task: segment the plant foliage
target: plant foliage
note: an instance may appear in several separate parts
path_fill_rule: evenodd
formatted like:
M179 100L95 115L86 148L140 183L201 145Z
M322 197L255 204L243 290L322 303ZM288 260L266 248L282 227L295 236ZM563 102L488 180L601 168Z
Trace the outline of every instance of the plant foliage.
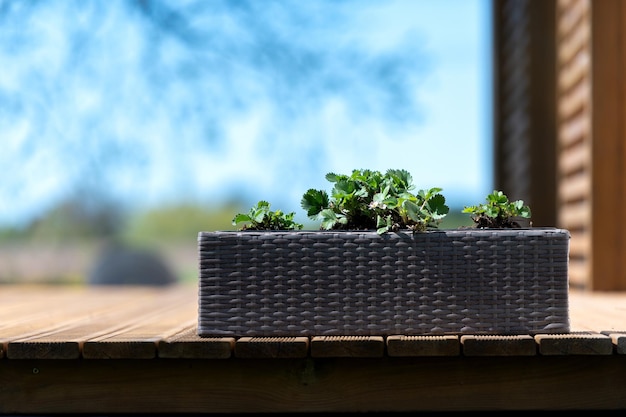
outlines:
M511 202L505 194L501 191L494 190L491 194L487 195L485 203L473 206L467 206L463 209L463 213L469 213L477 228L517 228L521 227L517 219L522 218L531 218L531 211L529 206L525 205L523 200L519 200Z
M304 226L294 221L295 212L285 213L280 210L271 211L270 207L270 203L266 201L259 201L256 206L253 206L247 214L237 214L232 221L232 225L236 226L240 223L245 223L239 230L300 230Z
M412 176L407 170L391 169L383 173L371 170L353 170L351 175L329 173L324 177L334 185L329 196L325 190L309 189L302 197L301 206L306 212L308 217L321 222L320 230L377 230L378 234L405 229L422 232L428 228L436 228L449 211L440 188L433 188L412 193L414 188Z

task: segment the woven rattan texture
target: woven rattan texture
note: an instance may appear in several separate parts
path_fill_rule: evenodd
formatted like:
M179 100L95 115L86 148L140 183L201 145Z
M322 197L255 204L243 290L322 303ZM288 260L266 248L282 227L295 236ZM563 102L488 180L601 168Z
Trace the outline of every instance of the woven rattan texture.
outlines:
M203 336L231 335L238 336L385 335L561 333L569 331L568 292L568 267L569 231L561 229L530 229L492 230L460 229L417 233L390 233L380 236L373 232L200 232L198 236L199 264L199 304L198 335Z

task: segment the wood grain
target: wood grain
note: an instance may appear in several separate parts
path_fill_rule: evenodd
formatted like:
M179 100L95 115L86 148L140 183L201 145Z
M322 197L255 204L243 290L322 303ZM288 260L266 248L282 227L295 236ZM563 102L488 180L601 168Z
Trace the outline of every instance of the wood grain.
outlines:
M166 289L140 288L61 288L57 287L25 288L6 286L0 294L0 357L11 359L132 359L174 358L225 359L233 356L237 340L233 338L202 338L197 335L197 289L193 286L183 286ZM316 337L304 342L277 338L246 340L240 340L240 352L248 356L269 357L273 355L301 355L304 350L317 357L379 357L383 355L398 356L480 355L493 356L530 353L532 348L527 336L521 335L512 338L464 335L463 342L453 335L438 337L411 337L398 335L387 337ZM624 338L617 335L626 333L626 297L620 293L569 291L570 319L572 332L602 333L611 332L617 336L610 338L615 354L624 354ZM553 343L564 344L563 337L558 335L543 335L536 343L550 344L549 339L558 339ZM561 354L569 354L567 347Z
M113 413L304 412L448 411L618 409L626 407L622 384L626 368L626 294L570 291L569 299L572 333L547 335L479 335L331 337L293 338L201 338L196 334L197 292L195 287L173 287L168 289L100 288L25 288L6 286L0 288L0 339L0 414Z
M100 414L132 413L335 412L368 412L528 410L542 410L625 409L626 403L623 388L623 377L626 372L626 356L570 356L466 357L344 358L189 360L150 360L150 367L142 360L36 361L32 360L0 360L1 413L12 414L96 413Z

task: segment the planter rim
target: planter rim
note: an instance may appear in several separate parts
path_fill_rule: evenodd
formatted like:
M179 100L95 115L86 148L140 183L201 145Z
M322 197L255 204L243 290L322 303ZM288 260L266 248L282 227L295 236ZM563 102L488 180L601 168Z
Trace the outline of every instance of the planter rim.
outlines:
M452 228L430 229L416 233L442 232L443 231L466 231L470 230L483 231L508 231L531 230L567 230L557 227L548 226L546 227L532 227L510 228L484 228L466 227ZM312 229L290 230L285 229L277 230L259 230L247 229L245 230L217 230L217 232L324 232L328 233L335 232L377 232L373 229L342 229L332 230ZM399 232L413 232L409 229L403 229ZM394 232L386 232L389 233L396 233Z
M482 228L464 227L466 228L442 229L437 229L415 232L408 229L404 229L394 232L387 232L379 236L400 235L415 235L445 233L445 234L456 233L465 233L469 232L476 233L487 233L516 234L520 232L554 232L560 234L569 234L569 230L556 227L538 227L516 228ZM307 230L229 230L207 231L200 231L199 234L246 234L250 235L257 234L290 234L294 233L303 234L378 234L375 230L371 229L365 230L318 230L309 229Z

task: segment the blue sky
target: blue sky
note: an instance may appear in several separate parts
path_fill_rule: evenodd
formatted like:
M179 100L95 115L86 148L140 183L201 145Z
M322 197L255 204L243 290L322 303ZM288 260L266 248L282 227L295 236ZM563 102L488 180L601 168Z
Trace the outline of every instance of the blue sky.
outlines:
M75 194L114 201L131 208L149 208L184 200L210 206L241 198L248 206L261 199L271 201L272 207L294 212L303 221L299 200L307 188L330 189L324 175L329 172L349 174L353 169L407 169L418 188L442 187L451 206L480 203L492 188L490 0L476 0L232 1L65 1L33 2L0 0L0 131L2 179L0 183L0 225L22 225Z

